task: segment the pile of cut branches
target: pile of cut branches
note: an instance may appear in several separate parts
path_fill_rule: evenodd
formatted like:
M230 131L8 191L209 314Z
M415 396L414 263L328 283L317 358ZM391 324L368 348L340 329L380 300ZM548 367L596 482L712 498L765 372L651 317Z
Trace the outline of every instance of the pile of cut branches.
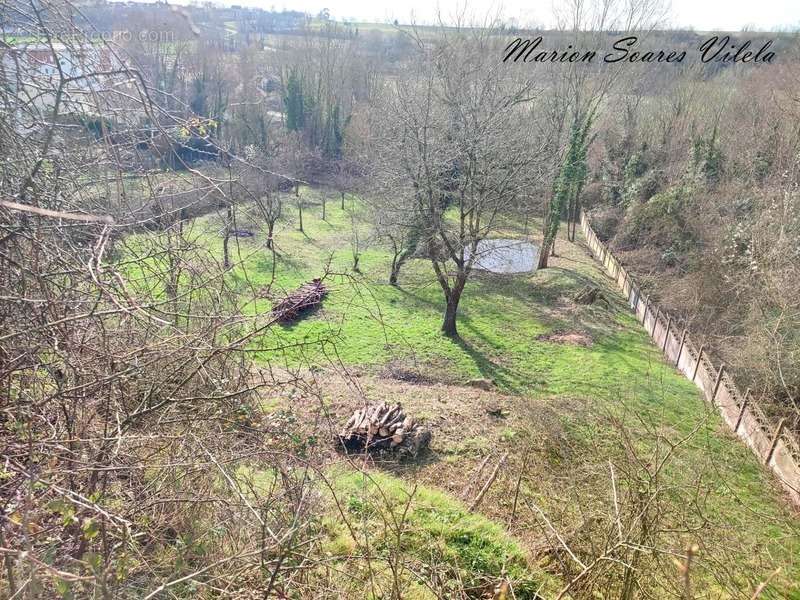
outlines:
M606 306L610 306L610 303L599 287L591 285L585 286L575 294L573 298L575 302L579 304L590 305L600 301L606 304Z
M298 319L311 310L319 306L328 292L327 288L324 284L321 279L315 278L310 282L305 284L274 304L272 311L280 323L289 323Z

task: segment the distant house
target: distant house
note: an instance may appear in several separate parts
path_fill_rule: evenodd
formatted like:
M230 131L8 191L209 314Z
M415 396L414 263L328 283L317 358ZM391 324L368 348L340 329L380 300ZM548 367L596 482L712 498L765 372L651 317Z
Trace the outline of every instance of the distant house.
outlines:
M21 101L32 102L40 110L49 110L55 103L61 75L68 80L62 90L59 111L61 116L72 115L86 116L86 106L95 104L88 96L93 93L102 95L103 81L108 75L94 75L100 73L107 73L119 65L108 48L103 45L30 42L4 46L0 51L1 70L5 84ZM20 109L12 113L12 120L18 128L29 127L35 124L27 112Z
M107 71L113 68L115 60L109 48L103 45L84 44L70 45L56 42L51 44L40 42L15 44L2 53L4 69L22 84L27 80L59 76L59 68L66 78L77 78L73 83L78 86L87 87L89 84L84 76L101 71Z

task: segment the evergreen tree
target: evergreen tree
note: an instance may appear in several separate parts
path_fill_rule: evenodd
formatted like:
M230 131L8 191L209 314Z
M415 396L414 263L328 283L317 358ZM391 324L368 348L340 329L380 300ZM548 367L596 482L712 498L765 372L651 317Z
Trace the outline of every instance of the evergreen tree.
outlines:
M305 107L302 88L302 83L296 72L293 69L288 75L285 93L283 97L286 117L286 127L291 131L300 131L304 128L305 122Z
M340 116L340 109L337 101L328 111L323 150L328 157L338 158L341 154L343 141L343 129Z
M576 222L579 210L579 198L586 181L588 172L586 161L588 147L591 142L589 133L594 120L594 113L589 113L584 120L577 119L571 128L570 141L564 161L555 180L549 208L545 216L544 237L540 253L539 268L546 268L560 224L562 214L567 208L569 217Z
M719 182L723 171L723 167L724 157L717 143L717 127L715 126L710 137L707 139L701 137L695 140L692 147L692 165L695 176L703 180L710 185L714 185Z

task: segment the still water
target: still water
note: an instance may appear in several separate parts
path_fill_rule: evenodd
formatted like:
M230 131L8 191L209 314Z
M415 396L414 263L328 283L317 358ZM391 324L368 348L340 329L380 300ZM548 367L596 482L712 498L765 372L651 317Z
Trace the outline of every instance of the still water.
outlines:
M491 272L506 274L530 272L534 271L538 265L539 248L530 242L510 239L484 239L479 242L476 250L477 256L474 264L474 268ZM470 258L468 250L465 258Z

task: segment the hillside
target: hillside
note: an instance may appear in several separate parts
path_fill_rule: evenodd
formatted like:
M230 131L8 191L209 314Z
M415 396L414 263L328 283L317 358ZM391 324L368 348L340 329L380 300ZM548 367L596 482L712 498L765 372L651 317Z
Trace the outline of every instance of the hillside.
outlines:
M399 288L387 285L389 255L378 248L364 247L358 274L350 270L352 229L348 212L359 211L359 200L349 196L343 212L331 192L305 188L304 234L296 230L296 219L284 219L276 236L278 258L270 291L276 295L322 274L328 263L330 294L319 311L293 325L271 328L253 344L257 363L272 373L305 373L310 379L298 387L290 383L260 398L262 413L251 416L255 425L278 414L298 426L298 434L315 439L312 453L326 471L343 460L328 441L362 400L400 402L433 431L432 451L417 462L358 461L345 470L356 468L381 481L379 473L392 473L411 486L423 484L469 503L502 455L508 459L480 505L480 512L507 528L524 546L532 562L563 582L575 579L596 554L620 541L655 549L647 552L623 551L639 572L639 584L662 595L683 585L677 562L694 545L690 579L696 592L734 597L770 579L765 597L789 597L797 592L799 538L796 517L786 506L780 490L746 447L730 434L716 413L704 405L695 388L664 361L579 240L574 245L560 238L552 267L533 275L479 275L468 286L463 303L462 340L453 342L437 333L441 302L427 262L414 259L403 272ZM245 297L269 284L273 266L255 215L246 209L237 214L237 226L257 233L254 237L235 240L239 263L228 276ZM218 217L208 216L193 223L184 234L217 253L221 250ZM609 304L577 305L571 298L587 284L600 285ZM601 589L616 590L614 565L592 576ZM327 221L320 220L320 197L328 193ZM506 236L523 236L521 227L508 221ZM270 303L247 306L262 313Z
M0 599L125 600L661 600L800 600L800 182L800 40L788 25L763 33L743 23L735 34L663 29L700 4L670 9L665 1L583 0L525 16L475 4L439 8L437 24L371 23L367 9L345 23L342 5L307 14L291 7L56 0L11 1L0 8L0 473ZM730 28L739 12L702 7Z

